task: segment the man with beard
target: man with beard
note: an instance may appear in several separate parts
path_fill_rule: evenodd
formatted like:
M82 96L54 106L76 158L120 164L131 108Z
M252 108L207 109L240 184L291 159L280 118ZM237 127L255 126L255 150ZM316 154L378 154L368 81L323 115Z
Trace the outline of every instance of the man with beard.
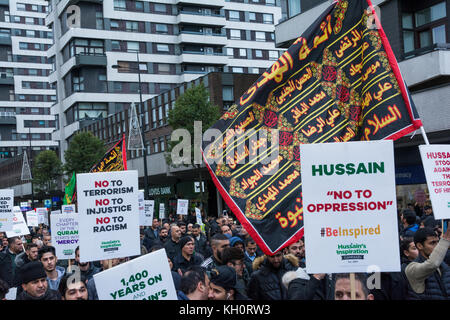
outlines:
M296 257L291 255L284 257L281 251L279 251L271 256L262 256L255 259L253 263L253 270L248 286L248 290L249 298L253 300L287 300L287 288L282 283L282 278L285 273L289 271L295 271L298 267L298 261Z
M203 262L201 266L205 268L208 272L220 265L223 265L222 258L222 253L225 248L230 247L230 242L227 236L224 235L219 233L211 237L211 247L213 254L212 256L211 256Z
M292 254L297 257L301 268L305 268L305 249L304 245L303 238L292 244L286 248L285 254Z
M20 274L21 284L23 291L19 294L17 296L16 300L61 300L61 296L58 291L50 289L47 282L47 275L45 271L42 263L38 261L33 261L21 267Z
M78 266L82 275L88 280L90 280L93 276L95 274L99 272L100 272L100 268L95 267L93 263L89 262L80 263L80 252L79 245L75 250L75 265L79 265Z
M25 244L25 252L23 252L18 255L17 256L15 260L16 266L18 268L20 268L26 264L32 261L36 261L38 258L38 246L34 243L29 243Z
M59 287L59 292L62 296L62 300L88 300L88 292L86 283L87 281L86 277L82 274L77 277L76 275L72 274L66 274L61 280Z

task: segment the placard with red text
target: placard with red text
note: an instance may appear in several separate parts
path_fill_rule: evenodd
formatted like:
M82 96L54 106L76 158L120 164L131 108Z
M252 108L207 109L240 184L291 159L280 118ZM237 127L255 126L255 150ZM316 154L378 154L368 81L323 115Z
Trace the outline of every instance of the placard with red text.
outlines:
M428 187L433 209L433 214L435 219L450 219L450 145L421 145L419 147Z
M397 216L393 144L391 140L384 141L333 143L300 145L303 195L303 211L304 215L306 267L308 273L337 273L378 271L379 272L393 272L400 271L399 242Z

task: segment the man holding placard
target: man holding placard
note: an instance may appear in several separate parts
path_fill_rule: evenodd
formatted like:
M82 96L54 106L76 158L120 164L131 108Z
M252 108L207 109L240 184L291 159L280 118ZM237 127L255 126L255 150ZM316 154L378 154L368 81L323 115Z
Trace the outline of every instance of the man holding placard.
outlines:
M297 205L297 210L288 212L285 216L279 215L275 216L281 226L287 229L304 219L305 236L306 268L309 274L332 273L367 272L369 266L376 265L379 272L400 272L400 259L399 255L395 179L393 143L390 139L381 141L309 144L300 145L303 201Z
M407 298L410 300L448 300L450 291L450 267L443 261L450 246L450 229L447 229L440 240L434 230L429 228L422 228L417 231L414 236L414 242L419 252L419 256L415 261L410 263L405 269L405 273L410 285Z

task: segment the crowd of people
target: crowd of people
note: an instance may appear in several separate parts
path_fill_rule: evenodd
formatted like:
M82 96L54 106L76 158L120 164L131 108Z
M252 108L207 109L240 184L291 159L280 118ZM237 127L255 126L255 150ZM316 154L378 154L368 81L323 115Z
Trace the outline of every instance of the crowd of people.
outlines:
M195 213L161 220L155 218L151 227L140 227L141 255L162 249L166 252L179 300L345 300L353 298L359 300L450 300L450 271L449 262L450 230L443 232L441 221L434 220L431 206L410 205L400 210L398 215L401 264L401 272L363 273L349 274L310 274L306 273L305 242L301 239L271 256L265 255L245 229L229 214L206 218L203 225L197 224ZM75 249L75 260L58 260L51 242L51 230L42 224L39 228L30 228L30 235L8 238L0 232L0 299L4 299L10 288L17 287L16 300L99 300L93 275L137 257L85 262L80 262L80 248ZM74 278L75 270L79 270L80 276ZM353 280L355 290L351 290Z

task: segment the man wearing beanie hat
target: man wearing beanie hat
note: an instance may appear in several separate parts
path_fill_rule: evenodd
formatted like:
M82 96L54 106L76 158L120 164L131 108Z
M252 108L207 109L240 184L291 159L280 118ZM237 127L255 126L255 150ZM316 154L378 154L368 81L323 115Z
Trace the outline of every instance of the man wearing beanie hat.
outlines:
M249 299L239 294L236 289L237 279L237 275L235 270L229 266L223 265L224 266L219 266L213 269L209 272L210 276L210 288L208 298L210 300L247 300Z
M21 284L23 291L17 296L16 300L62 300L59 292L48 288L47 277L42 263L38 261L33 261L21 267L20 274Z
M173 265L173 269L171 270L184 274L190 266L199 265L204 261L203 257L196 253L194 253L195 244L194 239L190 236L185 236L180 239L179 244L181 251L172 259Z

